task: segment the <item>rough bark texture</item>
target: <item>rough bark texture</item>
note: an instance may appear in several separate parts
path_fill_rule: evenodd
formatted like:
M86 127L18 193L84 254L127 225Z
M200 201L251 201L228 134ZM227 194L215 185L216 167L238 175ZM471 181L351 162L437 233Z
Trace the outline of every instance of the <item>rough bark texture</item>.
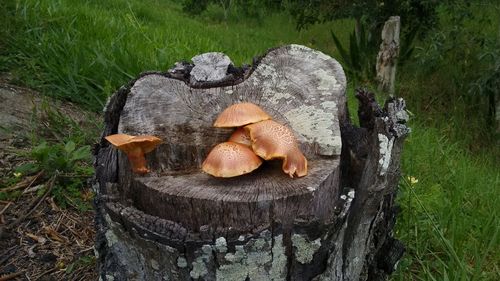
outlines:
M402 124L407 118L402 100L390 100L384 109L380 109L370 93L359 91L361 128L350 126L346 106L345 89L346 81L341 66L332 58L303 46L292 45L271 50L264 56L255 60L253 66L238 68L231 65L229 58L219 53L198 56L192 63L182 62L166 73L146 73L122 88L110 99L105 110L105 127L103 137L113 133L152 134L161 137L166 142L146 157L152 173L141 177L132 174L125 155L116 151L103 140L96 147L96 220L100 278L107 280L381 280L390 273L402 253L403 246L391 237L395 214L394 198L399 176L399 161L402 141L408 129ZM281 172L279 163L269 162L253 174L231 179L216 179L200 172L199 167L210 148L228 137L232 130L212 128L212 124L217 114L230 104L247 100L258 104L278 121L291 127L299 140L301 149L309 160L309 175L299 179L291 179Z
M394 95L395 87L395 80L397 61L399 55L400 39L400 16L392 16L385 23L382 32L382 41L377 58L376 70L377 74L377 79L379 82L379 89L388 93L392 96Z

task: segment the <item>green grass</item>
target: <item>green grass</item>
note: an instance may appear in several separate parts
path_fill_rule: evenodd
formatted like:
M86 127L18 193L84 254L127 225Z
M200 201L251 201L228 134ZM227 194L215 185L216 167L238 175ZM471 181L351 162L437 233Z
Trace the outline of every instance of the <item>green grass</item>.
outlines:
M6 36L7 42L4 52L8 54L5 65L0 69L7 69L22 83L30 86L50 95L73 101L93 110L100 110L107 97L119 87L135 77L141 72L149 70L166 70L179 60L187 60L200 53L212 51L226 52L236 64L250 63L253 57L261 54L271 47L295 42L327 50L333 50L328 36L322 29L341 30L352 25L347 21L337 24L324 25L305 32L296 32L290 18L279 14L265 18L257 28L250 24L238 23L201 22L182 13L180 6L168 1L128 1L122 0L100 1L20 1L8 0L7 9L3 9L3 19L15 22L3 24L12 27Z
M266 15L261 21L234 17L227 22L220 19L220 11L213 7L199 17L185 16L180 6L169 1L139 0L79 1L60 0L46 1L27 0L23 1L7 0L0 11L2 25L0 47L0 71L9 71L18 82L35 88L46 94L75 102L93 110L100 110L107 97L115 90L143 71L168 69L175 62L207 51L221 51L229 55L236 64L250 63L252 57L261 54L270 47L291 43L304 44L338 57L328 30L332 29L342 42L346 42L353 25L350 20L312 26L309 30L299 32L295 30L293 21L285 14ZM469 101L463 98L457 102L448 84L446 66L430 80L418 80L409 66L400 77L400 92L408 101L408 108L415 113L411 125L413 131L405 145L403 161L403 176L399 201L403 209L398 219L396 236L405 242L409 250L391 280L500 280L499 217L500 179L498 149L492 141L480 141L472 135L471 130L482 132L481 123L472 121L472 116L460 117ZM351 114L356 112L355 103L350 103ZM414 177L419 183L411 182L407 177ZM441 103L447 97L451 104ZM348 92L352 101L352 86Z
M457 142L452 142L444 138L438 129L422 126L417 119L411 125L413 132L405 144L403 162L403 174L399 202L403 209L397 223L397 236L407 243L408 250L405 259L401 262L398 273L393 280L498 280L500 273L498 266L500 259L500 221L498 214L500 199L499 195L500 180L499 163L487 152L473 155Z

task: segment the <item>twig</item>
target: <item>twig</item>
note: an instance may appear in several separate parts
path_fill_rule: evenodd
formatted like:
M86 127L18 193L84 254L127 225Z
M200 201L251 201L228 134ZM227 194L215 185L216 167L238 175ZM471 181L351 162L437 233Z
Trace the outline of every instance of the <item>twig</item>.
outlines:
M18 248L19 246L17 245L15 246L14 246L10 248L6 251L4 252L6 253L2 254L2 255L6 254L5 255L0 261L0 266L17 252L13 251L12 253L8 254L8 253L14 249Z
M51 269L50 269L42 273L35 278L34 277L34 281L38 280L39 279L43 276L47 274L51 273L58 270L57 268L53 268Z
M28 208L28 211L11 224L7 225L6 230L11 229L15 227L23 221L29 216L32 214L32 213L49 194L50 194L53 187L56 179L57 177L57 173L52 176L52 177L48 182L48 187L45 193L31 204Z
M54 228L53 229L57 232L58 232L62 221L62 219L64 215L64 214L65 213L61 212L59 217L58 218Z
M77 239L79 239L83 240L83 238L75 231L69 226L67 224L63 223L66 228L72 233L75 238L78 238L75 240L78 241Z
M10 200L5 207L0 211L0 215L2 215L7 209L11 204L13 204Z
M88 251L94 250L94 246L87 248L82 250L77 253L79 254L84 253Z
M22 275L24 272L20 271L22 272L17 272L1 276L0 277L0 281L5 281L13 279L17 277L18 276Z

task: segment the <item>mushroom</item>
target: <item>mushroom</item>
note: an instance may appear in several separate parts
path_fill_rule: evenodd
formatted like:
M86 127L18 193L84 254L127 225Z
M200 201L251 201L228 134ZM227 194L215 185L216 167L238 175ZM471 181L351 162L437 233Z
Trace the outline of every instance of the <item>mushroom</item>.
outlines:
M216 127L238 127L253 123L259 122L265 120L271 119L271 117L258 106L252 103L242 103L234 104L225 109L217 118L213 125Z
M125 152L126 153L132 167L133 172L139 174L145 174L149 172L146 166L146 162L144 154L148 153L155 149L162 141L162 140L156 137L147 135L141 136L134 136L123 134L115 134L104 137L105 139L111 143L114 147Z
M240 127L235 130L228 140L228 141L233 142L239 143L249 147L251 147L252 144L250 136L248 132L244 128Z
M233 177L249 173L258 168L262 164L262 160L248 147L242 144L233 142L224 142L215 146L208 155L202 165L202 169L204 172L216 177Z
M283 159L282 170L292 178L295 176L300 177L307 175L307 160L300 150L293 132L287 127L272 120L266 120L264 121L248 125L243 128L248 131L251 138L253 151L259 156L266 160L277 159Z

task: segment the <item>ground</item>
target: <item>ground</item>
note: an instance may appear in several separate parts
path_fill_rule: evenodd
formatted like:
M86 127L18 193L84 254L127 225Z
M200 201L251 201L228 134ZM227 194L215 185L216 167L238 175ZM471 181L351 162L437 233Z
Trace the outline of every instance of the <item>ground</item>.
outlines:
M11 85L6 77L0 77L0 191L18 191L20 195L16 198L0 198L0 280L96 280L95 259L93 247L95 234L93 221L94 215L92 210L82 211L70 203L65 209L57 205L51 195L44 197L40 195L40 188L49 183L40 180L41 176L37 174L31 175L19 175L19 180L15 183L9 184L8 179L13 179L13 169L28 160L22 155L31 148L30 136L34 127L30 125L37 113L33 110L43 102L41 97L34 91L24 88ZM82 114L82 110L68 103L62 103L57 106L62 112L71 116L78 122L89 113ZM92 192L89 186L80 192L90 205Z

